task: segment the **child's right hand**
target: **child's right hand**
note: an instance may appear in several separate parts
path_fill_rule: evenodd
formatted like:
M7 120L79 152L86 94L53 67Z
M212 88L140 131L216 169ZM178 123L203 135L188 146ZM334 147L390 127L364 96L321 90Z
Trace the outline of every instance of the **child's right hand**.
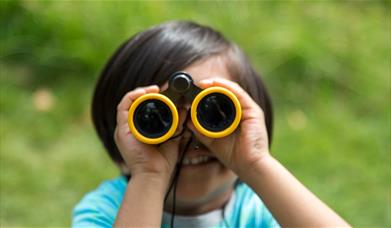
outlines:
M128 124L128 111L133 101L137 98L147 93L159 93L159 87L155 85L156 86L141 87L127 93L122 99L117 108L117 125L115 130L114 137L117 147L121 154L132 177L139 176L151 176L162 178L168 183L178 158L180 137L167 141L158 146L145 144L137 140L131 133Z

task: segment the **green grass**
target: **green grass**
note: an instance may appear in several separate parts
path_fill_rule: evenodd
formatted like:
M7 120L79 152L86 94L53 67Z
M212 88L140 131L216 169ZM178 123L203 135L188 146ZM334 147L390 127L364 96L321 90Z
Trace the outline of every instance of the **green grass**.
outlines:
M391 227L391 221L390 150L391 129L390 114L391 82L391 33L390 4L386 2L260 2L130 2L0 1L0 8L0 138L1 153L0 164L0 225L5 227L14 226L69 226L71 217L71 209L85 193L93 189L103 180L117 176L118 172L106 154L94 131L89 114L91 96L98 73L117 46L131 35L148 27L171 19L189 19L215 27L241 46L264 77L273 98L276 117L272 153L308 187L352 224L357 227ZM34 101L37 91L46 91L52 102L46 111L39 111Z

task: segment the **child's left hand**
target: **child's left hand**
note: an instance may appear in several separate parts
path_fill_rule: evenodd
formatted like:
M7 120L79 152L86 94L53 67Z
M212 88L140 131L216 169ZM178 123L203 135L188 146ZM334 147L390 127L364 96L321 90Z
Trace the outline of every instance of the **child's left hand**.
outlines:
M219 78L214 79L210 79L199 81L199 87L206 88L214 86L221 86L231 91L237 96L242 108L242 117L241 122L236 131L230 135L222 138L213 139L202 135L197 131L191 121L188 122L188 126L194 133L200 142L204 144L222 163L232 170L240 177L245 171L255 165L263 158L270 155L268 147L268 138L264 118L264 114L262 110L258 105L237 83Z

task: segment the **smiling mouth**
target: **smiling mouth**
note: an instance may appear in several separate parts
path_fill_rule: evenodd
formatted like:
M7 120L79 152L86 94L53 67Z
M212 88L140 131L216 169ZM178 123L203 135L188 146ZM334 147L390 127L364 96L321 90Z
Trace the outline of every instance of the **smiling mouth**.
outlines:
M187 140L189 140L187 144L184 149L185 153L182 161L178 160L178 163L182 162L183 167L189 167L207 164L212 163L217 161L217 159L214 155L210 153L208 149L193 136L192 136Z
M185 157L182 164L186 166L189 165L197 165L206 163L217 160L215 159L217 158L207 155L196 156L198 157L189 158Z

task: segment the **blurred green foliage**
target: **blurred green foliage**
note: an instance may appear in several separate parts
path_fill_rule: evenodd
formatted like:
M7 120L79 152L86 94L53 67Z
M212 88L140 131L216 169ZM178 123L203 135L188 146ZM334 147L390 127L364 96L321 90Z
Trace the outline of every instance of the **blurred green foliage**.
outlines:
M118 175L118 171L109 159L94 132L89 113L92 92L99 72L109 57L122 42L135 33L155 24L174 19L187 19L210 25L219 30L242 47L265 79L273 98L276 118L272 153L306 185L354 226L391 226L390 158L391 38L390 4L386 1L314 2L254 2L194 1L178 2L40 1L0 1L0 8L0 71L1 163L0 181L1 187L0 226L69 226L71 217L71 209L85 193L93 189L103 180Z

